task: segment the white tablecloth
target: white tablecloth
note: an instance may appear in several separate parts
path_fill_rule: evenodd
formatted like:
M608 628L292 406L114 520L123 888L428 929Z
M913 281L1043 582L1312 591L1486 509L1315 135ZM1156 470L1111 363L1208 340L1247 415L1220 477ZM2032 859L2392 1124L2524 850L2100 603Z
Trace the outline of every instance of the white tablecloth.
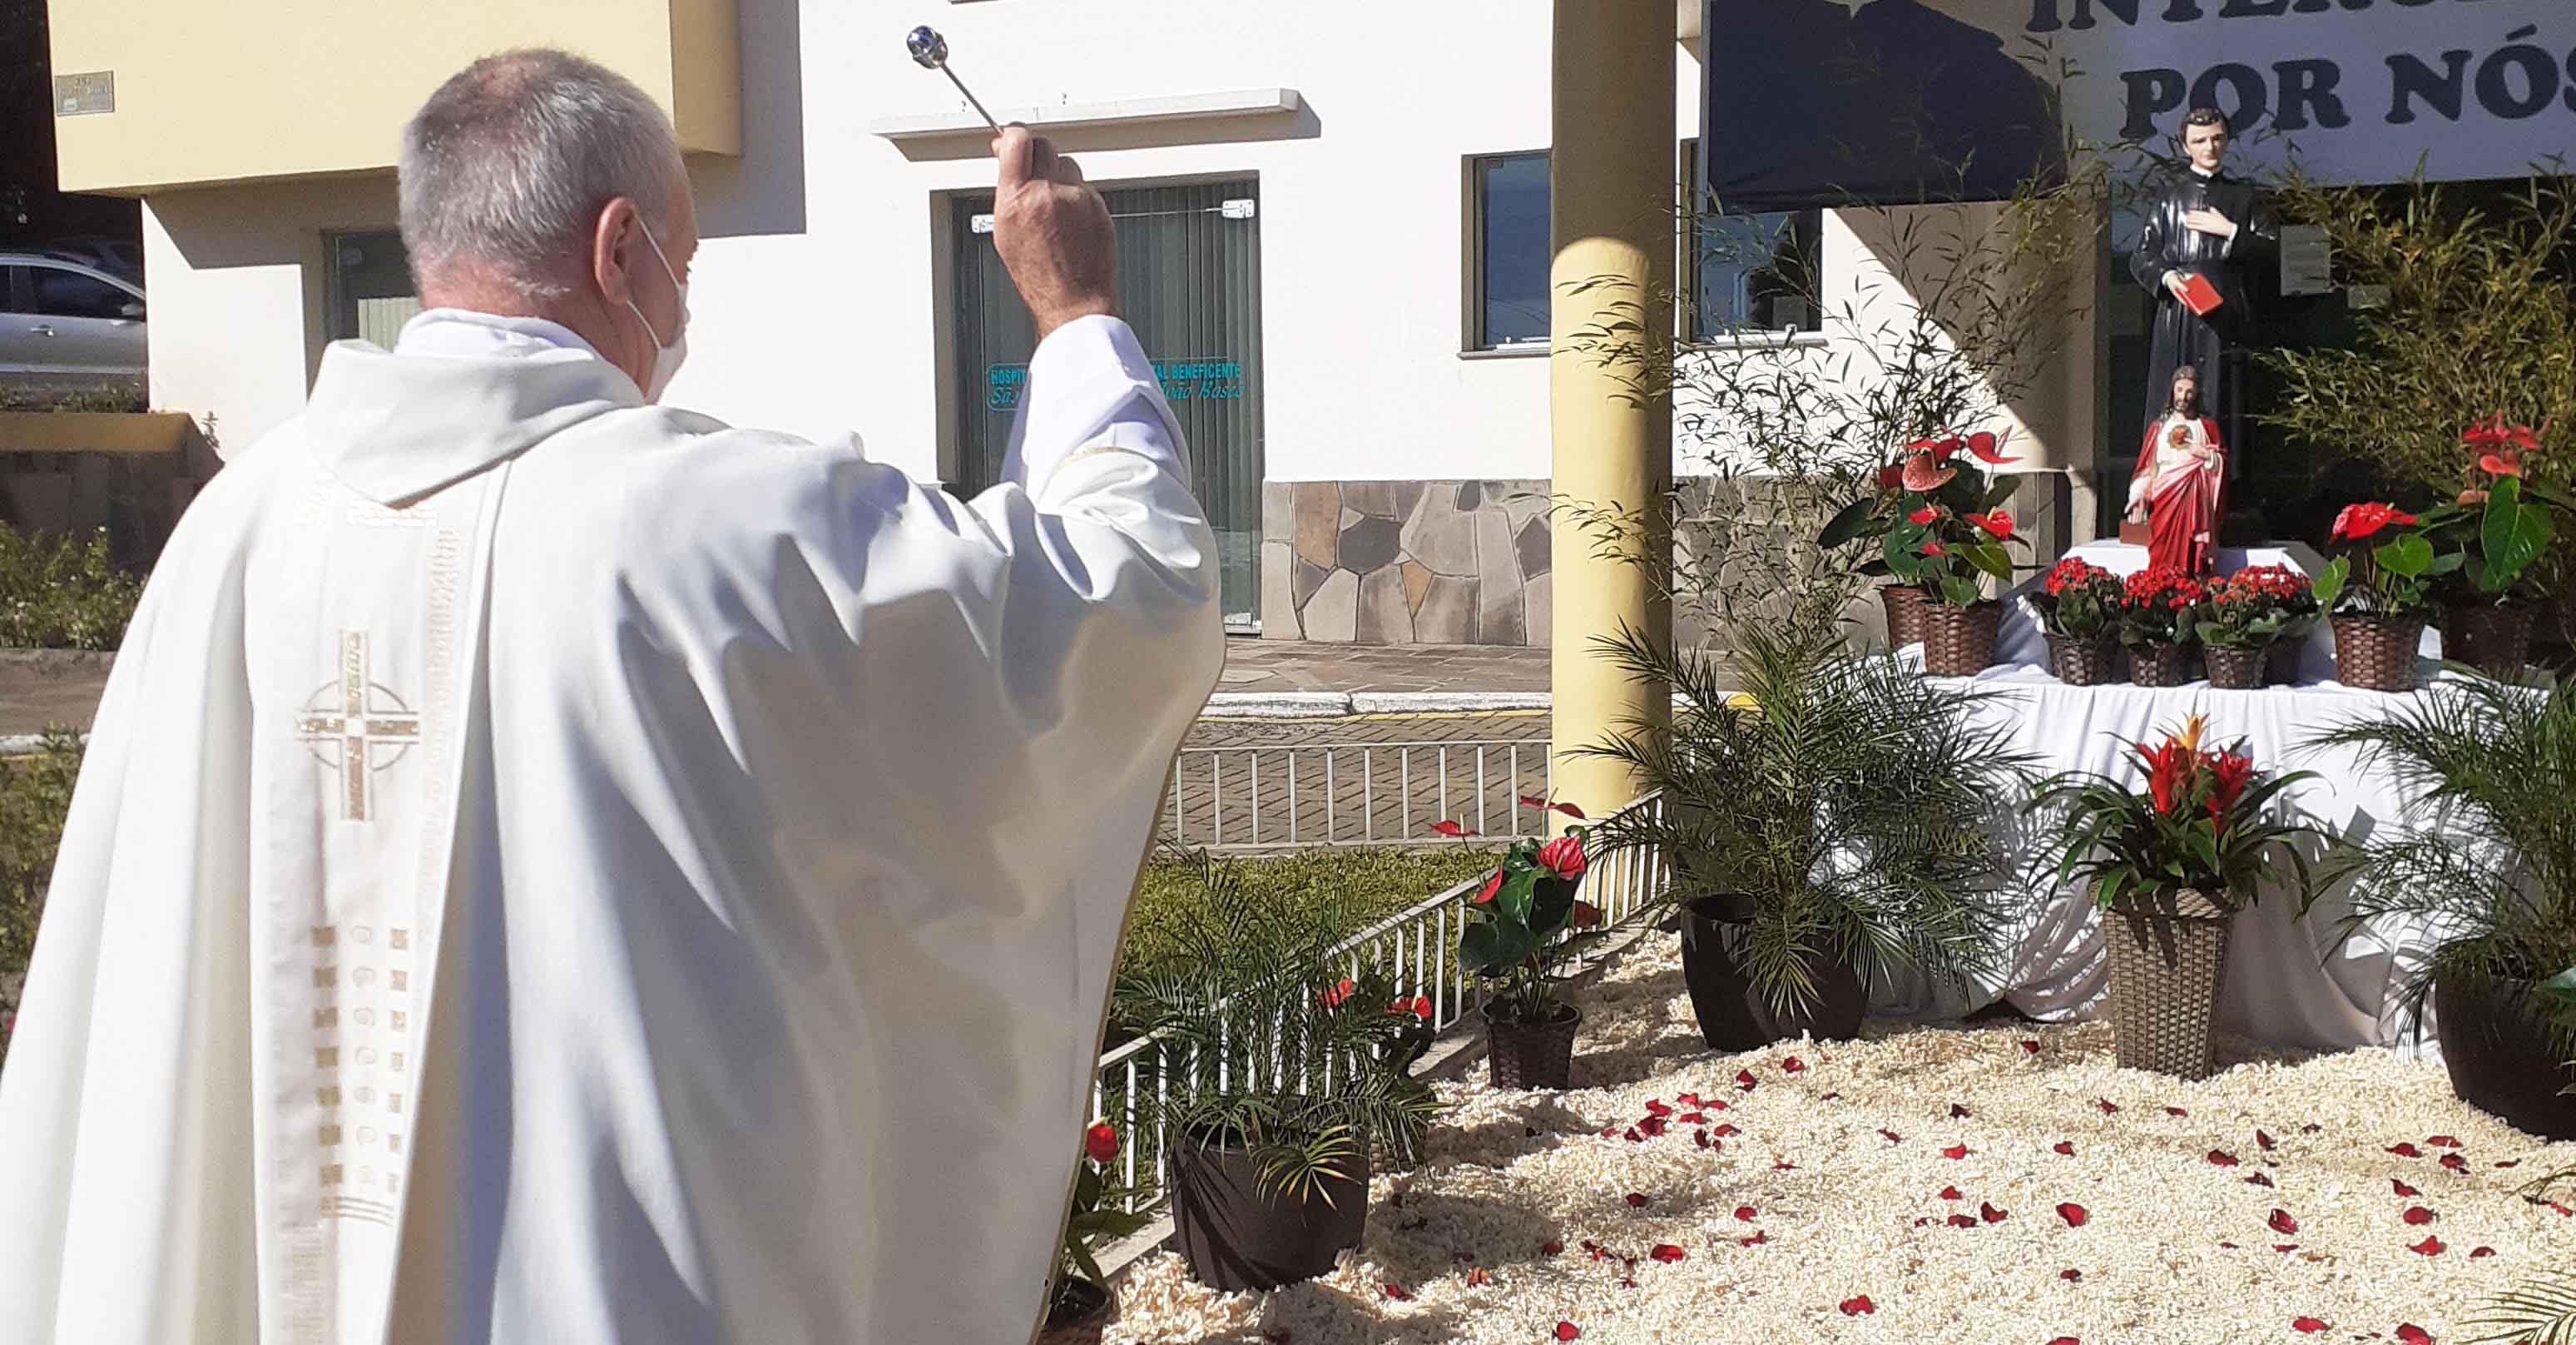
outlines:
M2150 740L2195 711L2208 716L2206 744L2244 741L2265 772L2304 768L2320 773L2281 796L2321 827L2337 833L2395 822L2405 813L2405 798L2385 771L2366 768L2354 752L2306 750L2312 736L2336 724L2386 711L2403 698L2331 685L2246 691L2213 690L2204 684L2160 690L2127 685L2069 688L2040 669L1992 668L1971 685L2000 695L1974 711L1980 722L2001 727L2011 749L2033 755L2044 774L2080 768L2128 779L2123 739ZM2273 891L2237 919L2220 1012L2219 1029L2290 1048L2341 1049L2367 1044L2414 1049L2396 998L2406 962L2427 947L2423 929L2375 925L2330 954L2341 907L2329 901L2304 921L2289 895ZM1904 1016L1944 1016L1970 1011L2003 998L2032 1016L2055 1021L2099 1013L2107 986L2098 915L2078 891L2052 889L2053 866L2015 904L2018 915L1998 971L1966 998L1908 975L1876 991L1879 1010ZM2024 860L2046 852L2047 838L2012 810L2002 823Z

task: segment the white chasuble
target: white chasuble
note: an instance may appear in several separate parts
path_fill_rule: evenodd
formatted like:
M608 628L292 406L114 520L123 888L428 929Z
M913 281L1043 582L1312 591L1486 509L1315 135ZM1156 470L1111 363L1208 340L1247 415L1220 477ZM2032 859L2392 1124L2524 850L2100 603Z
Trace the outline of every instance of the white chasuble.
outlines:
M845 442L820 446L643 405L631 381L582 349L445 357L333 346L305 414L234 460L188 512L152 578L110 680L75 797L0 1096L0 1338L13 1342L1024 1341L1032 1333L1065 1204L1116 941L1170 759L1221 663L1215 553L1152 369L1122 323L1089 318L1054 333L1032 360L1007 481L968 503L916 484Z

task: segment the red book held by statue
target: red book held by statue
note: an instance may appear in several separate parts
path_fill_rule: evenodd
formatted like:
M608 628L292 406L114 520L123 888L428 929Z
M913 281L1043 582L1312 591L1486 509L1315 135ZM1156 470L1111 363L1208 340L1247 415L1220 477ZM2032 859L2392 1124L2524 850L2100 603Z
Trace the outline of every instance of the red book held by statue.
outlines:
M2196 274L2185 275L2181 297L2183 301L2197 316L2206 317L2223 303L2222 296L2204 276Z

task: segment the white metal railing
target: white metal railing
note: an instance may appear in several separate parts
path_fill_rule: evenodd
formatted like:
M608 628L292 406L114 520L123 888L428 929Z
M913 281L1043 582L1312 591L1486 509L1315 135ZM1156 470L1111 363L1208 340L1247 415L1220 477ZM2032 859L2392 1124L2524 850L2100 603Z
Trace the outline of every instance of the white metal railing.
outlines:
M1480 874L1355 933L1334 946L1334 956L1346 956L1354 979L1371 970L1386 970L1401 997L1426 996L1432 1001L1431 1025L1443 1034L1458 1024L1479 1001L1455 950L1467 922L1467 898L1483 884ZM1129 1210L1151 1210L1162 1203L1160 1160L1170 1142L1158 1120L1149 1134L1138 1134L1139 1115L1162 1110L1139 1108L1140 1088L1149 1088L1163 1101L1176 1075L1195 1077L1198 1062L1175 1057L1156 1034L1128 1042L1101 1054L1096 1067L1091 1115L1114 1122L1121 1135L1119 1184L1127 1189ZM1624 850L1595 860L1583 878L1580 895L1603 911L1605 924L1616 924L1655 899L1665 886L1667 863L1663 854ZM1647 795L1617 810L1649 809L1659 816L1664 805L1660 795Z
M1485 836L1506 839L1545 834L1547 813L1521 800L1546 797L1553 783L1549 744L1543 740L1482 740L1185 748L1178 755L1157 834L1165 841L1221 853L1320 846L1420 844L1431 837L1431 823L1449 818Z

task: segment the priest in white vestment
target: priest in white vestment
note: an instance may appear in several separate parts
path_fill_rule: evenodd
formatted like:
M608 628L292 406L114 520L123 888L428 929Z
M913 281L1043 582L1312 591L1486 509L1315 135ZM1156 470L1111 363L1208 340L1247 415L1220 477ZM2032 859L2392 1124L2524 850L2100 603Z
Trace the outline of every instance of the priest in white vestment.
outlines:
M390 353L358 342L329 348L304 413L236 458L189 511L153 575L108 685L66 831L0 1098L0 1340L16 1345L364 1342L1024 1342L1034 1331L1073 1172L1113 954L1172 755L1220 667L1216 555L1151 365L1115 312L1109 216L1072 166L1017 127L1000 139L996 239L1039 325L1007 481L965 503L869 459L855 440L813 444L653 404L684 351L694 212L668 122L630 82L561 52L517 52L479 62L440 89L405 133L401 220L427 307Z

